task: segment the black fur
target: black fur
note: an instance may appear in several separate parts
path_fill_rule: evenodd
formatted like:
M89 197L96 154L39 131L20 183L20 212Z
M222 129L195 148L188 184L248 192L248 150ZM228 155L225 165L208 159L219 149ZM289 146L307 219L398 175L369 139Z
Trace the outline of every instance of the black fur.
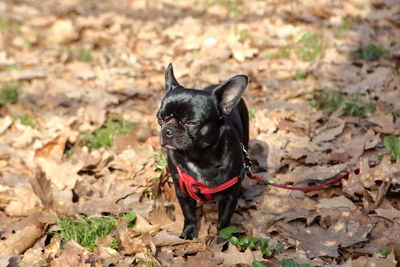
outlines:
M185 172L189 174L199 181L210 187L215 187L242 173L243 163L242 144L247 148L249 138L248 113L246 105L242 97L248 82L247 76L241 75L234 76L223 84L210 86L202 90L184 88L176 80L170 63L166 73L166 94L157 115L161 128L160 144L168 148L168 167L172 174L177 196L185 218L183 231L180 237L186 239L193 239L196 235L196 201L185 195L181 190L178 183L179 176L176 169L177 164ZM218 231L229 225L239 197L240 182L223 191L213 195L218 204Z

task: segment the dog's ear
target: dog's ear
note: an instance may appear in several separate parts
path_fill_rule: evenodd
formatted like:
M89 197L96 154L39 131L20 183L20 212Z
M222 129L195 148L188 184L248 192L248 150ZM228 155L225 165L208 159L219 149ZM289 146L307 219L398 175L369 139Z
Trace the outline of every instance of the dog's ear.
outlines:
M248 77L244 75L238 75L231 78L224 83L220 85L213 90L213 94L216 99L217 105L221 115L228 115L239 102L245 90L248 83Z
M174 76L173 67L171 63L170 63L167 68L165 75L165 84L166 90L167 92L181 86L177 81L175 77Z

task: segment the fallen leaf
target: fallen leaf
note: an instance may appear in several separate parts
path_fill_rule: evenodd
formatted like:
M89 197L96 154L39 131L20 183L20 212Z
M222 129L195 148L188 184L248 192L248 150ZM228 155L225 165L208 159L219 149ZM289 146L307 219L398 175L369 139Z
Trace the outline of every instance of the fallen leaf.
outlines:
M116 264L122 257L118 252L118 251L112 248L104 246L96 246L93 251L96 256L101 260L102 266L109 266L113 264Z
M287 232L289 236L299 241L298 247L306 252L307 256L312 259L313 258L324 256L334 257L335 258L339 257L338 248L342 247L346 247L368 240L366 237L368 233L372 230L373 226L371 223L367 224L363 224L356 218L347 218L345 217L340 219L334 224L327 229L324 229L318 226L313 226L305 228L300 225L282 225Z
M40 213L32 213L29 217L25 218L18 222L10 225L0 234L0 256L20 254L32 246L41 235L45 224L40 221Z
M135 224L132 229L134 231L142 233L153 233L159 229L159 225L152 225L144 218L139 214L136 214L136 219Z
M310 225L318 215L318 213L297 207L292 210L282 213L275 218L275 220L285 219L283 220L286 222L288 222L299 219L306 219L307 223L307 225Z
M12 125L13 121L11 117L7 115L7 116L3 117L5 118L0 118L0 135L2 134Z
M179 238L179 236L175 234L171 234L166 230L162 230L156 234L153 238L152 240L155 246L162 246L175 245L184 244L193 241L186 240Z
M74 240L71 240L66 243L63 246L64 249L61 254L60 257L52 259L50 263L50 267L101 267L102 265L100 260L92 253L87 250L81 246Z
M60 135L55 138L40 148L35 151L34 159L39 165L41 160L45 161L52 160L59 163L61 160L63 156L67 140L64 136Z
M351 209L355 209L356 207L353 203L353 202L343 196L338 196L340 197L327 198L323 198L318 200L318 204L315 206L318 208L334 208L345 207Z
M338 135L342 133L345 126L345 121L340 120L332 117L325 125L320 128L316 130L317 135L312 138L313 142L318 143L316 144L332 140L333 139Z
M373 72L366 75L365 79L357 83L350 85L343 89L344 92L351 94L364 94L368 91L376 91L377 93L381 93L395 76L391 68L382 67L378 67Z
M392 134L394 133L396 129L394 126L393 120L393 116L391 113L385 114L382 111L378 110L374 115L368 118L368 121L378 126L373 128L375 129L373 130L386 134Z
M51 30L48 36L49 41L56 44L64 44L77 40L79 37L79 33L75 26L73 24L71 20L66 19L64 20L59 20L54 23L51 28Z
M15 79L18 80L29 80L38 79L42 79L47 77L47 73L43 70L39 69L32 69L30 70L24 70L16 73L16 75Z
M388 255L389 256L383 257L379 257L376 255L372 256L374 257L362 256L358 258L354 260L350 259L345 263L349 265L341 265L344 266L382 266L393 267L398 266L393 252Z
M313 181L318 181L325 180L339 174L347 168L347 164L343 163L344 164L339 164L331 166L318 166L312 167L300 166L296 168L292 171L286 174L278 174L277 179L279 183L285 183L292 182L297 184L302 182Z
M10 216L28 216L36 211L40 210L40 201L32 189L26 187L20 186L16 186L18 187L13 188L13 195L9 200L8 204L4 211Z
M227 250L223 252L218 252L214 253L215 257L223 259L224 266L225 265L232 266L238 264L245 264L250 265L254 261L254 257L250 250L251 249L247 249L243 252L240 252L237 247L231 244L229 244Z

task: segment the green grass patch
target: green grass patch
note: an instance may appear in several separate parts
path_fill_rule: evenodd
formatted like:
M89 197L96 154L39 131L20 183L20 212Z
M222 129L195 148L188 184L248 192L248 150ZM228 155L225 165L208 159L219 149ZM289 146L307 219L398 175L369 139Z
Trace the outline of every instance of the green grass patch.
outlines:
M280 48L275 52L269 53L268 53L261 57L264 59L276 59L289 58L291 54L291 46L285 46Z
M315 59L318 55L322 48L322 38L321 34L312 33L310 32L305 32L297 42L295 46L295 51L296 55L300 60L305 61L310 61Z
M218 66L214 65L207 65L209 66L205 66L204 69L206 71L212 73L218 73L220 70Z
M333 30L334 36L335 38L340 39L344 37L345 32L349 30L353 24L354 25L356 22L357 21L353 18L349 16L345 16L347 17L342 18L342 22L341 25Z
M76 59L79 61L85 62L89 62L93 60L93 58L92 51L90 50L80 50L76 56Z
M0 18L0 30L5 32L18 33L20 32L21 25L18 23L13 22L9 20L2 18Z
M393 161L397 161L395 160L400 159L400 149L398 139L398 137L393 135L389 135L391 136L385 136L384 139L384 145L388 153L391 154L391 160Z
M328 91L320 90L313 93L313 98L308 101L308 104L321 110L330 110L335 111L341 108L346 116L364 116L368 113L374 113L376 110L376 105L362 99L358 96L354 96L348 95L344 93L336 91Z
M30 42L28 39L23 39L23 45L28 48L32 46L31 40Z
M154 157L155 157L156 169L156 171L161 172L166 168L167 164L167 157L165 153L161 150L160 151L156 153Z
M36 128L36 121L34 117L35 116L24 114L26 115L19 115L15 117L20 121L21 124L32 128Z
M0 88L0 106L10 103L15 103L18 98L21 90L18 84L10 83L4 83Z
M308 77L309 72L300 72L296 74L293 78L293 79L297 81L298 80L304 79Z
M92 133L86 133L82 134L81 138L87 146L91 149L97 149L103 147L112 147L116 136L122 134L127 134L131 131L133 127L132 123L122 119L123 118L111 118L107 119L104 125L99 129L98 129Z
M221 6L226 8L231 16L240 16L241 14L241 12L238 5L239 0L212 0L214 1L209 1L206 5L207 8L214 6Z
M136 213L125 213L127 214L123 215L123 219L124 217L127 221L128 219L128 227L133 227L135 225L137 216L136 217Z
M74 240L82 246L90 250L92 250L97 245L96 238L103 238L109 235L118 223L118 220L116 216L93 217L91 218L81 215L74 217L68 217L57 219L57 224L61 229L58 234L59 234L63 243L70 241L71 239ZM113 241L110 245L115 247L115 242Z
M357 56L355 57L361 58L367 61L373 61L378 59L382 56L389 53L389 51L387 50L382 49L373 44L369 44L367 47L359 49L351 53L352 56Z
M308 267L311 265L307 264L297 264L294 260L288 259L283 259L280 263L281 267Z
M363 3L355 3L354 5L357 9L362 10L365 8L365 4Z
M253 107L249 109L249 118L251 119L255 119L256 117L256 113L257 113L255 108Z
M247 29L243 29L243 30L236 31L235 33L239 38L242 41L247 40L252 38L252 36L251 32Z
M5 70L10 71L15 71L19 70L18 66L16 65L8 65L4 67Z

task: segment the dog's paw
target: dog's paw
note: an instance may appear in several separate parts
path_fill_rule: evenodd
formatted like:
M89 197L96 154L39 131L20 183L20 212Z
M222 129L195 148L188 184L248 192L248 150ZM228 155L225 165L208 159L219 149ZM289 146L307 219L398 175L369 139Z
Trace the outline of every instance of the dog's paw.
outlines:
M189 226L185 226L180 236L180 238L185 239L187 239L192 240L196 235L196 230L195 225L187 225Z

